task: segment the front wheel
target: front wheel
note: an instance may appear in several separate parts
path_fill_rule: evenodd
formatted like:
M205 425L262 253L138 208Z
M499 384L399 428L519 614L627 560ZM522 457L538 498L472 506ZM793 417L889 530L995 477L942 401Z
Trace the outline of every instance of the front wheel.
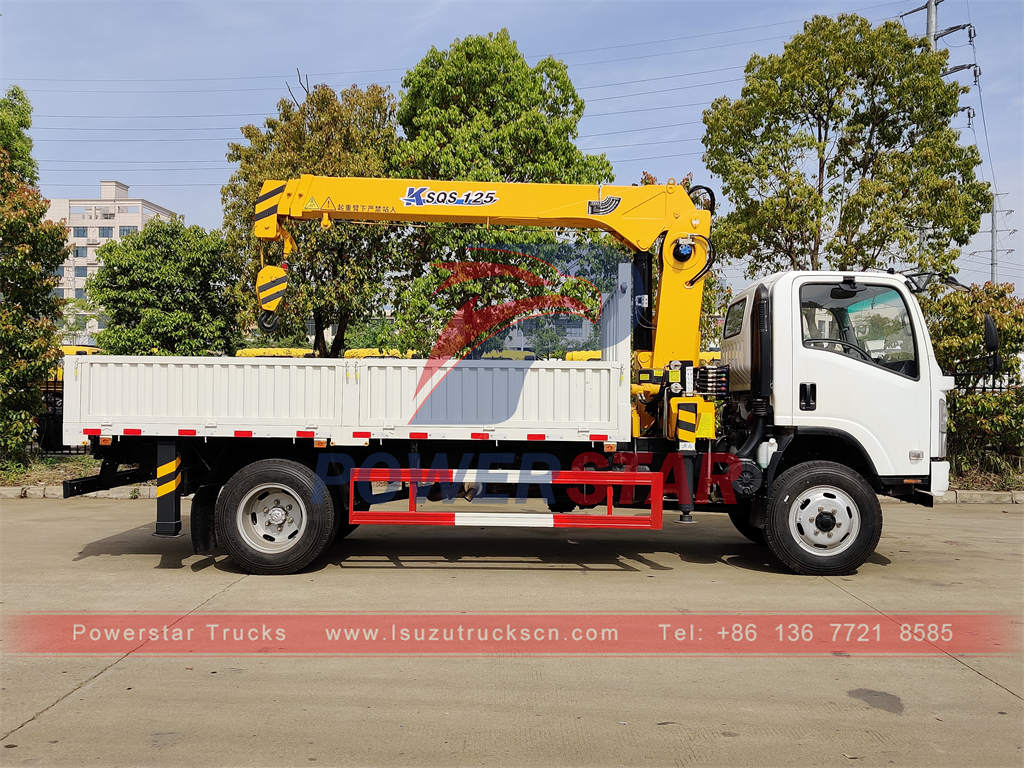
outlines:
M777 558L795 573L811 575L840 575L852 573L872 554L879 540L882 526L881 508L873 489L861 475L846 466L826 461L811 461L790 468L774 482L768 501L766 525L764 531L766 543Z
M301 570L323 552L330 543L335 533L335 511L331 493L311 469L297 462L281 459L267 459L254 462L237 471L225 484L217 500L215 516L217 539L242 570L255 574L289 574Z

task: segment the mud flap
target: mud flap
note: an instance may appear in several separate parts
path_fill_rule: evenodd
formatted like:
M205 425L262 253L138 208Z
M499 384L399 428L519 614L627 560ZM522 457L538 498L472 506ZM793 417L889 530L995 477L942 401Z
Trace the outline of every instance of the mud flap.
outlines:
M217 551L217 545L214 518L214 513L216 501L220 488L214 485L202 485L195 493L192 500L190 514L190 530L193 552L197 554L209 554Z

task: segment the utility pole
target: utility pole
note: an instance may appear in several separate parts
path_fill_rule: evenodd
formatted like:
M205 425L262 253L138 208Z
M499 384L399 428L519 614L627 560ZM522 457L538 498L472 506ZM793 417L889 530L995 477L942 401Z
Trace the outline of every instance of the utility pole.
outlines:
M937 5L936 0L927 0L926 6L927 12L927 35L931 50L934 51L936 47L937 11Z
M998 265L997 232L997 195L993 194L992 198L991 223L991 282L995 285L998 281Z

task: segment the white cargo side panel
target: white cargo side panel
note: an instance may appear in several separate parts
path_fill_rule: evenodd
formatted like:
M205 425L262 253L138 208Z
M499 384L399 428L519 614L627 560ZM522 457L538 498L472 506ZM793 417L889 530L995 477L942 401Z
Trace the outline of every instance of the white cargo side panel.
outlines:
M64 438L66 444L80 444L85 429L98 430L105 435L123 435L125 430L140 430L143 435L178 435L180 430L195 430L198 436L233 436L236 431L251 431L254 437L294 437L299 430L328 435L342 426L343 402L358 399L355 377L348 375L355 366L353 361L275 358L97 356L73 356L65 359Z

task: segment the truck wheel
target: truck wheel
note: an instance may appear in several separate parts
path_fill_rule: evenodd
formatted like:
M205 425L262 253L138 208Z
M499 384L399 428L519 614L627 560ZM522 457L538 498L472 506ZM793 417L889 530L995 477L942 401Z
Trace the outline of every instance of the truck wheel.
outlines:
M758 544L765 544L765 539L764 530L753 525L750 520L753 502L749 500L739 500L736 505L730 507L728 514L731 521L738 532L751 541Z
M774 482L768 501L765 540L774 555L785 565L796 573L811 575L838 575L851 573L864 563L877 546L882 528L882 511L874 491L863 477L848 467L830 461L811 461L790 468Z
M321 554L330 543L334 534L335 514L331 493L314 472L304 465L285 459L267 459L254 462L237 471L224 486L216 505L216 532L218 541L243 571L255 574L289 574L299 571Z

